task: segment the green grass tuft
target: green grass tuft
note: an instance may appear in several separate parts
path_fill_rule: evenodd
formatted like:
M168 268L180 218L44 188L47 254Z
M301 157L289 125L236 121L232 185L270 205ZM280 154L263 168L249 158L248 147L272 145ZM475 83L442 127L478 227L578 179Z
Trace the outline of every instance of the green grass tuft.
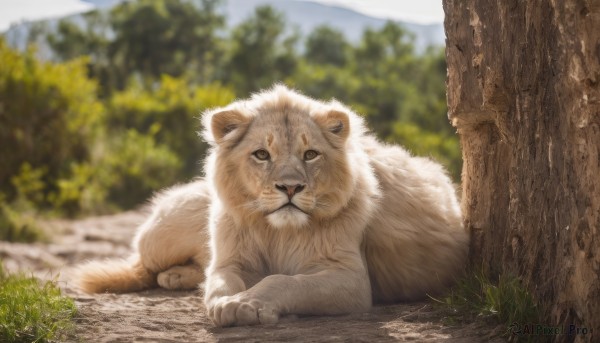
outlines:
M431 298L450 310L449 320L453 322L470 321L476 318L493 321L506 326L508 335L510 325L516 322L522 324L539 322L540 316L539 308L531 295L518 279L509 275L501 275L497 282L493 282L481 272L473 273L458 281L446 296L440 299Z
M27 277L21 274L13 275L6 274L0 264L0 342L10 343L15 342L47 342L64 338L73 327L71 320L76 313L76 307L72 299L64 296L54 282L49 281L43 282L33 277Z

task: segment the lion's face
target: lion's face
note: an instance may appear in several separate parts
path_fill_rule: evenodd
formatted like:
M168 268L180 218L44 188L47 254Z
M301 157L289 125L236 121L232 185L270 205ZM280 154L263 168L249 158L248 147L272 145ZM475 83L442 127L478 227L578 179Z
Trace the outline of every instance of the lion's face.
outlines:
M335 215L347 202L353 187L351 171L346 151L346 140L350 131L348 115L340 111L323 107L312 108L310 99L304 98L306 102L297 105L298 97L293 102L289 99L274 103L258 103L252 108L244 106L214 113L211 118L211 130L217 144L213 175L219 196L230 210L238 212L242 216L265 218L271 226L278 228L301 228L316 220L320 220Z

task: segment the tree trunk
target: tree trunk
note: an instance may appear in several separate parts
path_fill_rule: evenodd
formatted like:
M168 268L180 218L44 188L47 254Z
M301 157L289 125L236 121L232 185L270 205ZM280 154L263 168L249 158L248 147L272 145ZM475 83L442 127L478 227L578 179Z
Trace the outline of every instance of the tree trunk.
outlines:
M465 223L472 233L471 261L474 266L482 266L491 276L508 273L518 276L543 306L547 325L586 327L594 332L574 337L554 336L558 340L600 341L600 26L600 0L444 0L448 72L448 98L449 118L458 130L463 150L463 208Z

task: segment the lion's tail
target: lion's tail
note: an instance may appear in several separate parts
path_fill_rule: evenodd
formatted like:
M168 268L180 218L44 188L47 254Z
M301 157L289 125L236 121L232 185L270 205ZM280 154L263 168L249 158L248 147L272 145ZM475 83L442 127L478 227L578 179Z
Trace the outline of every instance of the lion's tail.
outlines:
M149 271L142 264L138 256L133 256L127 260L116 260L94 261L89 262L78 267L75 272L76 286L80 289L87 293L100 293L104 292L119 293L133 292L154 287L156 286L156 274Z

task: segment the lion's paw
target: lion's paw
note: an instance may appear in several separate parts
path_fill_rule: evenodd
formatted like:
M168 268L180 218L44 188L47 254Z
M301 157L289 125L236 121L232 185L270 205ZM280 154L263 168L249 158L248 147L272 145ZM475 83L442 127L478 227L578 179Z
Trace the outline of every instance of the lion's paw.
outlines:
M277 323L279 319L279 315L274 305L248 296L242 293L236 295L227 297L223 297L217 300L209 311L209 315L215 324L222 327L227 326L237 326L263 324L272 324Z
M158 274L157 279L158 285L163 288L172 290L189 289L193 289L197 288L203 277L202 273L197 270L197 267L193 266L174 266L167 270Z

